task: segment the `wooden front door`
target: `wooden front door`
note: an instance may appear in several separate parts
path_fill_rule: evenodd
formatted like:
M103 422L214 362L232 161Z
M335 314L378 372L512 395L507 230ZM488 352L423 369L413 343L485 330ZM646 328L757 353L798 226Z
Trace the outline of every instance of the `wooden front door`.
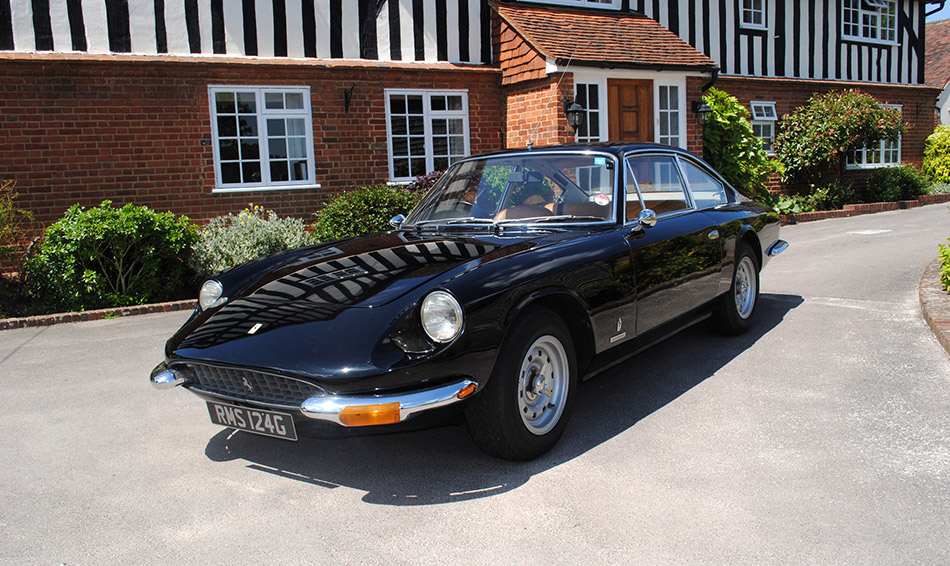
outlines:
M608 79L607 83L608 91L608 101L609 141L650 142L654 141L653 115L653 80L630 80Z

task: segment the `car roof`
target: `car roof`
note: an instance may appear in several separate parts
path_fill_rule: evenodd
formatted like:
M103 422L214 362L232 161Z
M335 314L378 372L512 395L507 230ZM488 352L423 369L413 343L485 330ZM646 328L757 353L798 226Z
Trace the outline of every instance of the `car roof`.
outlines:
M470 156L472 158L499 156L526 153L541 153L575 151L586 151L595 150L610 153L619 157L633 151L656 150L694 156L682 148L660 144L641 142L599 142L597 143L582 143L564 144L517 148L512 148Z

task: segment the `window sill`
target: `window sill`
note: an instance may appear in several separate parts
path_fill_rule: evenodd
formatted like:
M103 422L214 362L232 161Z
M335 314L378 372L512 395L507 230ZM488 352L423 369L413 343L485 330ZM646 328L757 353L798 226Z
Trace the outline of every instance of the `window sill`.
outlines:
M296 190L319 189L323 186L320 184L310 184L306 185L291 185L269 186L216 187L212 191L213 194L219 194L253 192L282 191L285 190Z
M847 43L864 44L885 47L895 47L900 45L897 41L888 41L876 39L862 38L850 36L842 36L842 42Z
M846 170L850 171L854 171L876 169L887 168L892 167L896 167L901 165L901 163L883 163L879 164L846 164Z

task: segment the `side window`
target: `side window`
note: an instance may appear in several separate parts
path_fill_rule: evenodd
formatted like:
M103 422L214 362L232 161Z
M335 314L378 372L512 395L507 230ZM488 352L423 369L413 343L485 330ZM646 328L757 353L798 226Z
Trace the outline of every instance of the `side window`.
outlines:
M683 172L685 176L695 204L697 208L710 208L721 204L725 204L729 202L725 188L722 183L704 171L698 166L686 159L682 159Z
M652 155L628 157L627 163L629 168L628 173L635 182L643 201L644 206L651 209L659 216L668 213L691 208L673 156ZM628 211L628 218L631 218Z

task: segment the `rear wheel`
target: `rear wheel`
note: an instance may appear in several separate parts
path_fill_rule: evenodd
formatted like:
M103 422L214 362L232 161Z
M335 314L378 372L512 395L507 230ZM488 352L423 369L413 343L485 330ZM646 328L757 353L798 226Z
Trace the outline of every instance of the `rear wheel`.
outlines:
M570 334L562 320L550 311L538 310L521 317L508 332L491 377L485 389L473 399L466 411L467 426L475 443L488 454L508 460L529 460L544 454L556 444L563 432L569 417L577 382L576 356Z
M719 301L713 312L711 325L714 330L723 334L736 335L743 333L750 328L756 315L759 296L759 268L755 255L747 244L739 243L736 252L735 268L729 292L720 297Z

